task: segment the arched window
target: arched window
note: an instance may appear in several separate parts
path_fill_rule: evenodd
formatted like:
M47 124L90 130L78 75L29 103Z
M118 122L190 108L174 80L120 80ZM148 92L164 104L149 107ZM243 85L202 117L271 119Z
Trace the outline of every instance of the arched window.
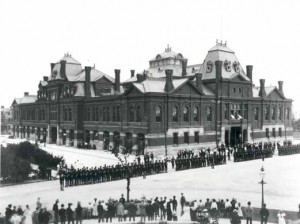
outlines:
M130 112L129 116L130 114L129 121L132 122L134 121L134 108L132 105L130 108Z
M258 108L256 108L258 107L254 108L254 120L256 120L257 122L258 118Z
M106 109L106 117L107 121L110 121L110 109L108 106Z
M194 121L198 122L199 120L199 111L198 107L194 107L193 116Z
M282 107L279 107L278 110L278 119L281 120L282 120Z
M99 107L96 107L96 121L99 121Z
M178 122L178 107L174 106L173 109L172 114L172 118L173 122Z
M96 119L96 111L94 106L92 109L92 121L95 121Z
M184 108L183 106L183 121L188 122L189 122L189 109L186 105Z
M269 120L269 108L267 106L265 109L265 120Z
M120 120L120 108L121 107L117 106L117 113L116 111L117 115L117 122L121 121Z
M113 107L113 121L116 121L116 109L117 108Z
M64 121L68 120L67 119L67 108L64 108Z
M156 122L162 122L162 108L160 106L156 106L155 110Z
M207 107L207 121L212 121L212 108L211 107Z
M136 120L137 122L141 122L141 110L140 106L137 106L136 111Z
M87 121L90 121L91 115L90 117L91 113L91 109L89 108L87 108Z
M106 121L106 107L103 107L103 121Z
M72 108L69 108L69 121L72 121Z
M287 108L286 113L286 119L289 120L290 118L290 108Z
M272 107L272 117L271 115L272 120L275 120L276 114L276 108L274 107Z

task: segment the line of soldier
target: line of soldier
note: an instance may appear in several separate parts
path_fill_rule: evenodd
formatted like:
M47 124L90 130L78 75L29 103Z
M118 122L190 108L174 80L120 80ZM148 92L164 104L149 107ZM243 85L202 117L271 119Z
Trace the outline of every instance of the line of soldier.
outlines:
M247 143L239 145L233 148L233 152L234 162L238 162L250 160L259 159L269 158L273 156L275 148L275 142L273 143L264 143L264 145L261 141L260 143L255 143L253 144Z
M81 169L76 169L72 166L70 170L65 167L60 168L58 173L60 178L61 190L65 187L98 183L118 180L125 179L129 174L131 178L132 177L137 177L141 176L167 172L167 161L157 160L155 162L143 163L136 163L136 162L126 165L128 166L123 166L120 164L108 166L104 165L103 167L96 167L92 168L84 167Z
M300 153L300 144L295 145L291 145L285 144L287 145L281 146L279 144L278 149L278 155L281 156L287 155L296 154Z
M171 161L173 169L174 167L176 171L189 169L194 168L198 168L202 167L218 165L225 164L226 162L226 155L224 150L224 152L219 150L220 151L215 150L211 153L210 148L208 148L205 152L202 148L198 153L196 153L191 150L184 150L180 151L177 155L177 158L172 157Z

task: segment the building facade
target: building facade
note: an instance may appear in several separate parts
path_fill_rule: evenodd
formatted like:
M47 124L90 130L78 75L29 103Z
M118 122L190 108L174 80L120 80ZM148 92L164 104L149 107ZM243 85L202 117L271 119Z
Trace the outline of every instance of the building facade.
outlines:
M3 106L1 106L1 135L7 135L11 134L11 128L10 124L12 117L12 112L11 108L6 108Z
M210 146L214 147L221 142L231 145L247 142L268 141L276 141L291 138L293 133L292 122L292 100L285 97L283 90L283 82L278 80L278 86L266 87L264 79L260 79L260 86L254 86L252 79L253 66L247 65L245 73L234 52L228 48L226 44L217 42L215 46L209 50L203 63L194 65L188 65L188 59L181 54L175 52L169 47L149 61L149 68L140 73L131 70L131 78L121 83L120 79L121 71L116 68L114 77L107 75L93 67L84 67L70 55L66 54L62 59L55 63L51 63L49 77L45 77L39 82L37 95L30 95L26 92L22 98L16 98L12 104L13 113L12 126L14 136L34 140L43 140L49 143L72 146L89 144L100 150L114 148L122 150L120 146L128 147L140 154L151 151L157 154L171 154L180 149Z

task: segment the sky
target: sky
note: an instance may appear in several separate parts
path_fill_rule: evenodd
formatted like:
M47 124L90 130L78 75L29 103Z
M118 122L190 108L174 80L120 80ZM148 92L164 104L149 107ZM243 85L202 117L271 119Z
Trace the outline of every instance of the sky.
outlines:
M121 82L130 77L130 69L140 72L148 68L149 60L163 52L169 43L173 51L182 53L184 57L188 58L188 64L202 63L209 49L215 45L216 39L226 41L228 47L234 51L242 66L246 71L246 65L253 65L253 81L257 86L262 78L266 80L266 86L278 86L278 80L284 81L283 88L285 96L294 100L293 105L294 113L296 118L300 118L300 95L297 90L300 73L298 68L300 48L300 1L296 0L246 0L210 0L206 1L186 0L75 0L8 0L0 0L0 61L1 65L0 86L0 104L9 107L15 98L22 97L25 91L36 95L39 82L44 76L50 76L50 63L59 61L67 51L83 65L94 64L98 70L114 77L114 69L121 69Z

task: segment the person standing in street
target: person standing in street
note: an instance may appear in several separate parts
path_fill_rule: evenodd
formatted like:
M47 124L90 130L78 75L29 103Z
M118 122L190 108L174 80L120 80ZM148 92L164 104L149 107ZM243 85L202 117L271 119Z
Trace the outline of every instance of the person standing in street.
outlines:
M178 205L177 201L176 196L173 196L172 204L173 206L173 211L176 212L177 212L177 203Z
M69 202L68 207L66 211L68 224L70 224L71 221L72 223L73 224L74 224L74 212L71 207L73 205L70 203Z
M269 215L269 212L267 208L266 209L266 204L263 204L261 209L260 212L261 220L261 224L267 224L268 219Z
M59 215L61 223L61 224L65 224L66 220L66 209L64 208L64 204L61 204L61 209L59 209Z
M76 214L76 224L82 224L82 210L84 209L82 209L80 201L78 201L77 206L75 210Z
M181 206L181 214L182 216L184 212L184 208L186 201L186 199L184 195L183 194L182 192L181 194L180 202Z
M252 206L251 208L251 204L250 200L247 204L247 207L245 208L246 224L252 224L253 210Z
M58 203L59 201L58 198L53 206L53 210L52 208L54 215L54 224L57 224L59 219L59 214L58 213L59 209L58 208Z

